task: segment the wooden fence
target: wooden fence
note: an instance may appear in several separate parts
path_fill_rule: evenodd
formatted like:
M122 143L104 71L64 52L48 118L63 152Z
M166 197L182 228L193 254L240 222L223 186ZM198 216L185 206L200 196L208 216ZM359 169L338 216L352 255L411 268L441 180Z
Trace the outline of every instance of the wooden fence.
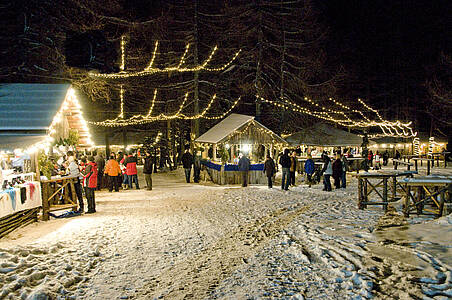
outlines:
M43 210L42 219L45 220L49 220L49 212L68 209L73 209L71 210L76 211L78 206L76 194L74 184L78 178L75 177L61 177L61 178L49 180L45 180L41 181L42 199L42 206Z

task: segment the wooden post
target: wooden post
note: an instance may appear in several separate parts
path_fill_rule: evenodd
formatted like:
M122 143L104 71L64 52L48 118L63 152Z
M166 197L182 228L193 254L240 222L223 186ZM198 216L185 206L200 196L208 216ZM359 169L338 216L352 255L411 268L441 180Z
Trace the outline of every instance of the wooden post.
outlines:
M417 187L416 202L417 213L418 215L422 214L423 206L420 202L421 202L422 198L422 186L418 186L420 187Z
M384 178L383 179L383 201L385 204L384 203L383 207L386 213L388 206L388 188L388 178L386 177Z
M397 193L397 180L395 176L393 176L392 179L393 179L392 184L392 201L396 201Z
M213 161L216 161L216 155L217 145L215 144L213 144Z
M77 204L77 200L78 200L76 196L75 190L75 186L74 183L75 179L70 179L70 184L69 184L70 186L72 201L73 202L76 204ZM77 211L77 207L78 207L77 205L73 207L72 211Z
M127 154L127 150L126 150L128 145L127 144L127 132L125 127L123 127L122 130L123 143L124 149L124 154Z
M406 191L404 202L404 215L405 217L409 217L410 205L410 200L411 190L409 185L405 185L405 193Z
M430 159L428 159L427 162L427 175L430 175Z
M110 149L109 134L107 131L105 134L105 141L106 149L105 147L106 155L106 159L108 160L110 156L110 151L111 153Z
M418 171L418 161L419 160L415 159L415 171ZM421 163L422 163L422 162L421 161Z
M364 207L362 206L363 198L363 187L362 180L359 176L358 178L358 207L359 209L363 209Z
M367 208L367 204L364 204L368 202L368 198L367 185L367 180L365 177L363 180L363 200L365 203L363 204L363 208Z
M43 221L45 221L49 220L49 216L48 214L49 210L49 206L48 195L49 197L48 188L49 184L47 183L42 183L41 188L42 186L42 204L43 212L42 217Z
M438 217L441 217L443 214L444 205L445 201L445 189L443 188L440 195L439 212Z

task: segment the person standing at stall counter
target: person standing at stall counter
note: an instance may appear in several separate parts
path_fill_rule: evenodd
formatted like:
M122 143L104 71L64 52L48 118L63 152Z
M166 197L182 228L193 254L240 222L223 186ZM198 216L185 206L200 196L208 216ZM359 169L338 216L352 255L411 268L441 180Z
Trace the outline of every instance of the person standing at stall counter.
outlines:
M250 167L250 160L244 154L240 153L239 157L238 168L241 173L242 177L242 187L247 187L248 179L248 175Z
M273 184L272 180L274 175L276 174L276 167L274 161L270 156L268 153L264 164L264 168L263 172L266 174L268 181L268 188L272 188Z
M85 194L87 199L88 205L88 211L85 213L94 213L96 212L95 205L95 190L97 187L97 165L94 161L94 157L92 156L88 156L88 161L86 165L84 174L83 178L84 180Z
M74 184L76 195L78 199L79 205L79 209L78 211L82 213L84 212L84 206L82 188L81 181L79 181L83 178L80 172L80 168L76 160L72 151L68 151L67 154L68 160L68 164L67 171L68 175L76 178L76 182Z

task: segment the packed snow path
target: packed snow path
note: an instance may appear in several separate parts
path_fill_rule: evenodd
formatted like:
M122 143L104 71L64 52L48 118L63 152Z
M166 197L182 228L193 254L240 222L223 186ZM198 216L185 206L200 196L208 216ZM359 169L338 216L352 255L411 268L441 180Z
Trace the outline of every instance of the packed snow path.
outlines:
M320 185L309 188L303 185L285 193L277 188L270 190L263 186L252 186L247 188L215 186L209 183L195 184L184 184L182 171L166 174L154 174L154 191L131 190L114 193L102 192L96 193L98 213L69 219L61 219L30 225L0 241L0 298L11 299L59 299L154 299L245 299L249 298L316 299L397 299L423 298L446 299L452 296L452 272L451 268L450 217L434 224L443 231L438 241L428 235L414 238L405 227L405 236L398 231L376 231L375 226L383 211L378 207L363 211L357 209L356 186L353 182L347 189L323 193Z

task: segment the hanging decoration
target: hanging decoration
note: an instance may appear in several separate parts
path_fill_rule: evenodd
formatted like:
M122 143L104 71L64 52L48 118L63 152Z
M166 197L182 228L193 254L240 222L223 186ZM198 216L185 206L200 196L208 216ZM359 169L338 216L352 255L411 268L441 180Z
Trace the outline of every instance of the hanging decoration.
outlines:
M381 129L382 133L374 136L383 136L402 137L406 138L410 137L414 137L418 134L411 127L412 122L404 123L400 121L391 122L383 119L377 110L373 109L360 99L357 100L363 107L377 116L378 121L373 121L364 115L363 112L349 107L331 98L329 100L347 111L341 111L332 109L332 108L323 106L306 97L303 99L315 107L315 110L307 108L283 98L282 101L275 101L266 99L258 95L255 96L263 102L272 104L274 106L310 115L314 117L335 123L349 128L354 127L364 128L377 127ZM361 120L357 121L351 119L350 113L361 114ZM341 117L337 117L338 114Z
M115 79L135 77L143 76L147 76L159 73L182 72L208 71L213 72L222 71L226 69L233 63L240 53L241 49L237 51L229 61L223 65L218 67L208 67L208 66L217 50L219 46L215 46L210 53L207 59L201 64L191 67L183 67L186 61L187 54L190 48L190 44L186 44L185 50L179 61L177 66L162 68L155 67L153 66L157 53L159 42L156 41L151 59L147 67L140 71L129 72L125 71L125 59L126 55L125 48L126 43L125 41L125 37L121 37L121 58L120 73L103 73L89 72L89 76L93 77L109 79Z
M416 137L413 139L414 151L413 150L414 154L414 155L419 156L420 154L420 141L418 137Z
M207 106L197 115L189 115L182 113L184 107L187 102L189 94L188 91L185 95L184 99L175 113L171 114L160 113L158 116L152 116L153 109L155 105L157 97L157 89L154 90L154 94L151 103L149 111L146 115L140 114L134 115L126 119L124 117L124 92L121 85L120 96L121 103L120 105L121 109L119 115L114 119L109 119L97 122L87 122L94 125L109 127L118 127L145 124L161 121L180 119L186 120L203 119L221 119L232 111L238 104L241 98L239 97L227 111L217 116L208 116L206 115L210 109L216 98L216 94L212 96Z
M433 136L429 138L428 152L428 156L432 157L430 156L432 156L434 147L436 143L435 144L434 138Z

